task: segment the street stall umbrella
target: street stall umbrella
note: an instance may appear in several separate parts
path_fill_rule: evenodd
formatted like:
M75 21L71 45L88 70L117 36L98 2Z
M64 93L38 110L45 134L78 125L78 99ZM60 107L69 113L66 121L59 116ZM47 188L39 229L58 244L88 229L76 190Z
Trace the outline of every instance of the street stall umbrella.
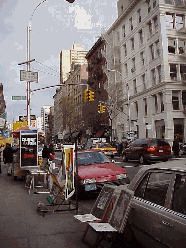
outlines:
M23 130L29 130L31 129L27 126L24 126L20 127L16 129L12 132L14 138L15 138L18 137L16 138L20 137L20 131Z

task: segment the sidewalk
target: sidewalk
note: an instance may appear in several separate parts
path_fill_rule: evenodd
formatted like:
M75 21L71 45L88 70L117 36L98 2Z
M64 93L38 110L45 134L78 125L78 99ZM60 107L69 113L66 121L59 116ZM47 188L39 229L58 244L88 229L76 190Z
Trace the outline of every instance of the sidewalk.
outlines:
M25 186L25 182L21 180L14 181L13 178L7 175L5 165L2 163L2 174L0 174L0 248L16 248L20 247L27 248L50 248L48 247L56 248L60 247L77 248L84 248L89 246L83 243L81 240L84 231L86 227L86 223L82 223L73 217L76 213L76 210L72 211L66 211L58 213L47 213L44 218L40 213L37 212L37 203L40 201L44 203L48 203L46 198L48 194L28 194L28 190Z

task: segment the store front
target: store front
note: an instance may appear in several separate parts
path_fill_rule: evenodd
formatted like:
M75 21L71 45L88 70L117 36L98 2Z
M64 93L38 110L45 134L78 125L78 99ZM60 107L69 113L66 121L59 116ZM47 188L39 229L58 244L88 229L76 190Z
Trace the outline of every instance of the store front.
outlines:
M173 119L174 125L174 139L177 137L181 143L184 141L184 119L182 118L175 118Z
M158 120L156 121L155 122L156 134L156 138L165 138L165 121L163 120Z

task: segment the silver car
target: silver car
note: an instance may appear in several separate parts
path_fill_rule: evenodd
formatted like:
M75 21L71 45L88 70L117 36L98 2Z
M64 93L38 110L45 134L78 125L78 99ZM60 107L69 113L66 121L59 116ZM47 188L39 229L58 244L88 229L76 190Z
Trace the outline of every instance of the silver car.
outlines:
M124 233L124 241L131 247L139 247L136 242L144 247L157 248L163 247L184 248L186 247L186 159L182 160L176 160L157 164L153 166L143 167L138 173L128 187L134 191L134 197L132 201L131 209L127 224Z

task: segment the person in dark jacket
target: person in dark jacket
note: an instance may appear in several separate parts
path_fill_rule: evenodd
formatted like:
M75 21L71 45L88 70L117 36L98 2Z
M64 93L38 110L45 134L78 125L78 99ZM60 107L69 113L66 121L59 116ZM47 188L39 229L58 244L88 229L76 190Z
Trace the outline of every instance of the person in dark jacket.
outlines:
M7 175L10 176L11 174L12 169L13 155L13 150L10 144L7 143L5 148L3 152L3 158L5 165L6 163L7 171Z
M42 151L43 165L42 165L44 169L47 169L47 162L50 157L49 148L48 150L47 144L44 144L43 150Z
M180 152L179 142L177 138L173 141L173 145L172 149L174 153L174 155L175 157L179 157L179 150Z

